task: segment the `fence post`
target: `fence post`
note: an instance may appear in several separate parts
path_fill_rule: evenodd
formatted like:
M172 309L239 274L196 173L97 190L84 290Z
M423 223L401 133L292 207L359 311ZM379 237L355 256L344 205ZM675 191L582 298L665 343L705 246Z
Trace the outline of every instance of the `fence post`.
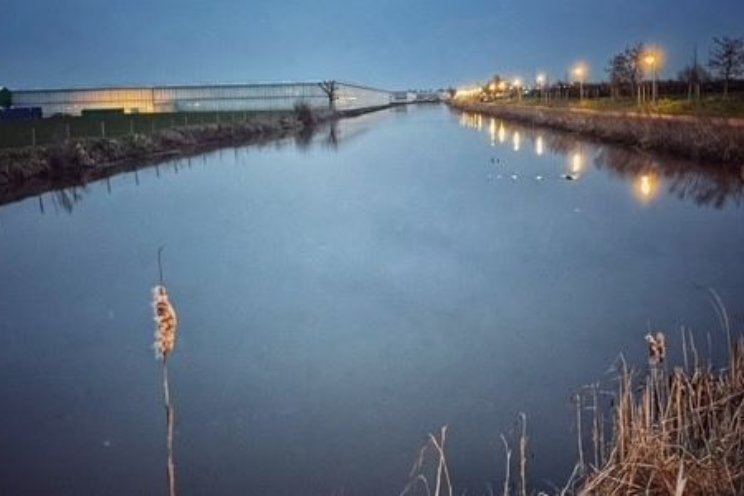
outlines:
M37 143L36 128L34 127L32 127L31 131L31 135L32 147L34 147L35 148Z
M65 127L66 135L66 139L70 141L71 135L70 123L66 121Z
M184 114L184 125L187 126L188 126L188 115L186 114Z
M101 121L100 123L101 137L104 138L106 137L105 121Z
M134 119L132 118L130 118L130 134L134 135Z

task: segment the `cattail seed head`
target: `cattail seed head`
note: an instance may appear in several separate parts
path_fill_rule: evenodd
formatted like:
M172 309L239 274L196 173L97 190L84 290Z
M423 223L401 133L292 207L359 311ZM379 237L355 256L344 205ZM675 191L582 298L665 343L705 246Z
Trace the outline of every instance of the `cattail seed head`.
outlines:
M662 332L657 332L655 336L648 334L644 337L649 347L649 361L651 365L657 365L663 363L666 357L666 348L665 337Z
M160 358L164 359L174 351L176 339L177 327L177 318L175 310L169 299L167 291L164 285L157 285L152 289L153 300L152 304L154 312L154 320L156 324L155 339L153 347L156 354L156 358Z

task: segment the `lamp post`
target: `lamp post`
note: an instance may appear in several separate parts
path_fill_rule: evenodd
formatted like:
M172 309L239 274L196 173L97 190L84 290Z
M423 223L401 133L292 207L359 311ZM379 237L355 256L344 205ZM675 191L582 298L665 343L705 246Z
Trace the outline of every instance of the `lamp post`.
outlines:
M536 78L536 82L539 89L541 101L544 97L544 87L546 79L545 75L543 74L538 74Z
M521 87L522 83L520 79L519 80L518 78L513 81L513 85L516 89L517 91L518 99L520 102L522 98Z
M644 63L648 66L652 76L652 103L656 105L657 99L657 89L656 72L657 58L655 54L649 52L644 58Z
M587 69L582 63L574 68L573 72L575 76L579 83L580 95L580 101L583 101L584 96L583 87L584 78L586 77Z

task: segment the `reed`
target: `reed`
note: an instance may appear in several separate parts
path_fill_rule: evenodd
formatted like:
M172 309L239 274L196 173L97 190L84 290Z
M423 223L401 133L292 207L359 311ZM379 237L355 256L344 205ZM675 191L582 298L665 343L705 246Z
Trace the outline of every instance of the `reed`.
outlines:
M642 382L623 364L613 413L612 440L609 453L601 451L595 455L600 464L594 466L578 489L578 494L683 494L687 495L744 494L744 341L741 337L731 344L727 367L717 371L699 363L693 341L688 338L684 339L685 358L689 352L696 356L692 367L677 367L667 373L658 357L658 336L650 344L650 367Z
M409 480L399 496L413 496L417 495L436 496L453 496L453 488L445 453L446 438L448 426L441 427L439 435L429 434L428 441L419 451L418 456L409 473ZM430 480L434 480L434 489L432 493ZM433 451L433 457L429 456Z
M167 450L167 466L166 470L168 486L170 496L176 496L175 475L175 468L173 444L175 413L170 392L167 363L169 357L175 349L177 333L177 317L164 283L162 264L162 253L163 247L159 247L158 252L159 282L153 289L153 307L156 326L154 347L157 359L162 359L162 370L165 410L166 410L167 436L166 442Z

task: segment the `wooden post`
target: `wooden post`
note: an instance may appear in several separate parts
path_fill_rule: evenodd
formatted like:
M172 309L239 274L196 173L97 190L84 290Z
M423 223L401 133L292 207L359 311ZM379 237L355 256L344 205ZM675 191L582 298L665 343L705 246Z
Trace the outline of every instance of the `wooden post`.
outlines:
M32 127L31 132L31 137L32 147L36 147L37 138L36 133L36 128L34 127Z
M101 121L100 123L101 137L104 138L106 137L105 121Z
M70 141L71 135L70 123L66 122L65 128L66 132L66 139Z
M130 134L133 135L134 135L134 119L132 118L130 118Z

